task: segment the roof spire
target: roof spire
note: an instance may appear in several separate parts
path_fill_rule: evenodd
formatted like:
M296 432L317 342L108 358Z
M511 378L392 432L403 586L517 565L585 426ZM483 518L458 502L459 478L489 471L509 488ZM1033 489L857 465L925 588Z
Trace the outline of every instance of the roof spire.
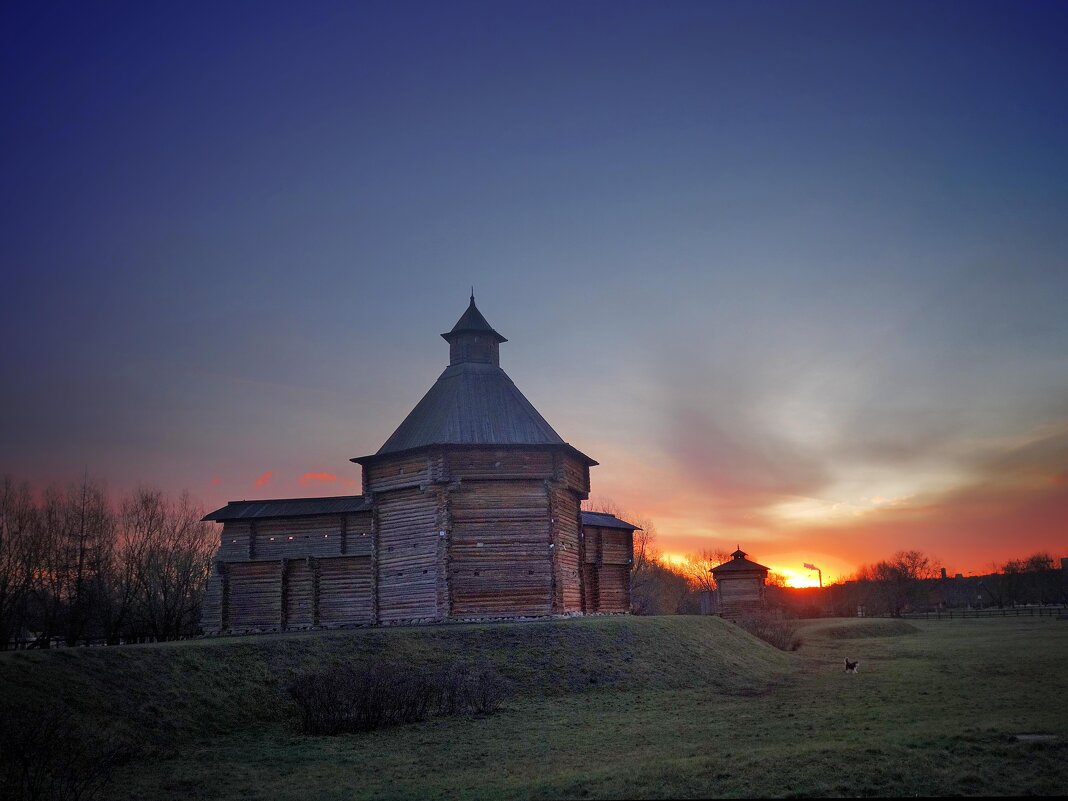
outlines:
M469 306L451 330L441 336L450 343L450 364L456 364L460 362L485 362L499 366L498 346L507 340L488 323L475 304L473 286L472 286Z

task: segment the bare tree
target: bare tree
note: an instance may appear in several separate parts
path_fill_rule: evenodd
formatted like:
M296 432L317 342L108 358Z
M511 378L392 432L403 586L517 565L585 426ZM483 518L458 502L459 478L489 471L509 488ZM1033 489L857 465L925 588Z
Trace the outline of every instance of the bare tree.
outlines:
M31 549L35 523L36 509L27 483L17 485L11 476L4 476L0 486L0 650L6 649L13 637L17 636L22 626L32 587L33 575Z
M696 591L706 591L711 592L716 590L716 583L711 569L731 559L730 553L722 549L706 549L697 554L691 554L687 556L687 561L683 567L693 586Z
M159 640L175 638L194 629L201 596L210 568L215 542L214 533L210 525L201 521L202 511L192 504L187 493L183 493L176 502L171 502L158 490L139 488L124 507L122 517L128 527L125 531L127 554L136 559L134 573L137 589L137 613L153 637Z
M787 576L778 572L769 569L765 582L766 586L778 589L783 589L789 586Z
M34 529L31 535L33 542L31 554L32 577L31 586L32 607L30 619L37 632L39 647L48 648L55 637L59 635L63 626L64 599L63 594L66 585L67 555L64 548L63 535L66 525L66 500L63 492L56 484L46 488L38 513L33 517Z
M104 487L85 476L80 485L68 489L65 500L64 530L60 534L60 545L64 556L65 568L62 573L63 586L61 592L65 607L66 624L65 631L67 645L73 645L86 636L95 611L94 604L100 575L103 569L101 554L114 535L114 518L109 507Z
M892 558L860 569L856 576L865 605L882 610L896 617L912 605L922 602L923 580L935 578L939 570L938 564L919 550L898 551Z
M130 635L139 589L139 570L142 563L142 552L146 544L145 538L130 536L136 525L135 504L129 499L123 499L111 536L102 543L99 555L100 569L96 574L96 619L101 633L108 644L118 644L124 635Z

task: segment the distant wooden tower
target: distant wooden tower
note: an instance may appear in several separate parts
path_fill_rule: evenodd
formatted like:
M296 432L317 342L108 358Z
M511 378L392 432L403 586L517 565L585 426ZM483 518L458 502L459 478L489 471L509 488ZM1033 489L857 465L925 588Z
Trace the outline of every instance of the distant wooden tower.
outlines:
M363 467L363 495L337 498L232 502L205 518L223 523L221 545L205 599L203 624L206 631L225 631L629 611L633 525L612 516L579 511L590 490L589 468L598 463L561 439L499 366L499 346L507 340L492 328L477 308L472 295L468 309L444 337L450 348L450 365L376 454L352 459Z
M717 585L718 611L724 618L735 619L762 614L765 608L765 580L770 568L746 559L747 554L740 549L731 554L732 559L711 569Z

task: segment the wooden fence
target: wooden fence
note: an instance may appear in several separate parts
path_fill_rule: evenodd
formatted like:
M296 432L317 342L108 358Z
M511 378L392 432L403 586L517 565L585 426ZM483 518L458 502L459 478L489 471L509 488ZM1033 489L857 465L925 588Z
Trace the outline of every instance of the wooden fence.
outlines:
M914 619L931 620L1011 617L1055 617L1068 616L1068 610L1062 607L1010 607L1004 608L969 609L938 610L923 612L915 612L903 613L899 616L904 619Z

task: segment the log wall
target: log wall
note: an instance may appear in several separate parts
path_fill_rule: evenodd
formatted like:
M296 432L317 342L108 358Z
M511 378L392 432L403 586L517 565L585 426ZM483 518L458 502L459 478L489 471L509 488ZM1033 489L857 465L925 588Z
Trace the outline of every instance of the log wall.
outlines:
M530 616L549 615L552 611L552 535L548 496L544 481L467 481L449 493L450 532L449 536L448 581L450 593L450 615L455 618Z
M583 556L580 515L580 498L571 490L557 485L549 489L551 505L550 510L554 532L553 549L555 578L554 612L559 613L578 613L583 611L582 575L580 571Z
M376 493L425 485L436 477L432 473L440 471L440 456L423 452L418 454L385 458L363 466L363 482L365 494Z
M633 533L623 529L590 526L583 529L584 539L584 549L582 566L583 584L583 597L586 613L625 613L630 611L630 584L633 555Z
M229 565L229 593L228 628L232 630L267 629L281 627L282 599L282 564L278 561L264 562L236 562Z
M227 521L223 527L216 559L225 562L252 560L270 560L349 555L369 555L371 547L370 537L372 524L370 511L343 515L328 515L248 521Z
M223 629L224 599L225 585L226 579L224 575L228 567L224 562L216 561L212 566L206 585L201 608L202 627L206 633L217 633Z
M731 576L722 574L717 577L718 594L721 614L727 618L736 618L759 614L763 611L764 602L764 581L762 576L754 575Z
M383 493L375 496L376 521L377 587L376 592L377 618L379 622L394 622L416 620L437 620L444 616L439 603L439 566L444 545L439 524L439 492L412 488Z
M505 449L458 449L447 452L447 479L453 480L544 479L554 477L554 452Z
M372 623L372 568L370 556L354 557L340 557L321 559L318 563L318 626L336 626Z
M284 562L283 569L284 608L285 616L282 625L288 628L310 627L316 625L315 613L316 609L316 565L311 559L295 559Z
M220 537L220 545L215 558L221 561L244 560L249 558L251 523L239 521L229 521L224 524Z

